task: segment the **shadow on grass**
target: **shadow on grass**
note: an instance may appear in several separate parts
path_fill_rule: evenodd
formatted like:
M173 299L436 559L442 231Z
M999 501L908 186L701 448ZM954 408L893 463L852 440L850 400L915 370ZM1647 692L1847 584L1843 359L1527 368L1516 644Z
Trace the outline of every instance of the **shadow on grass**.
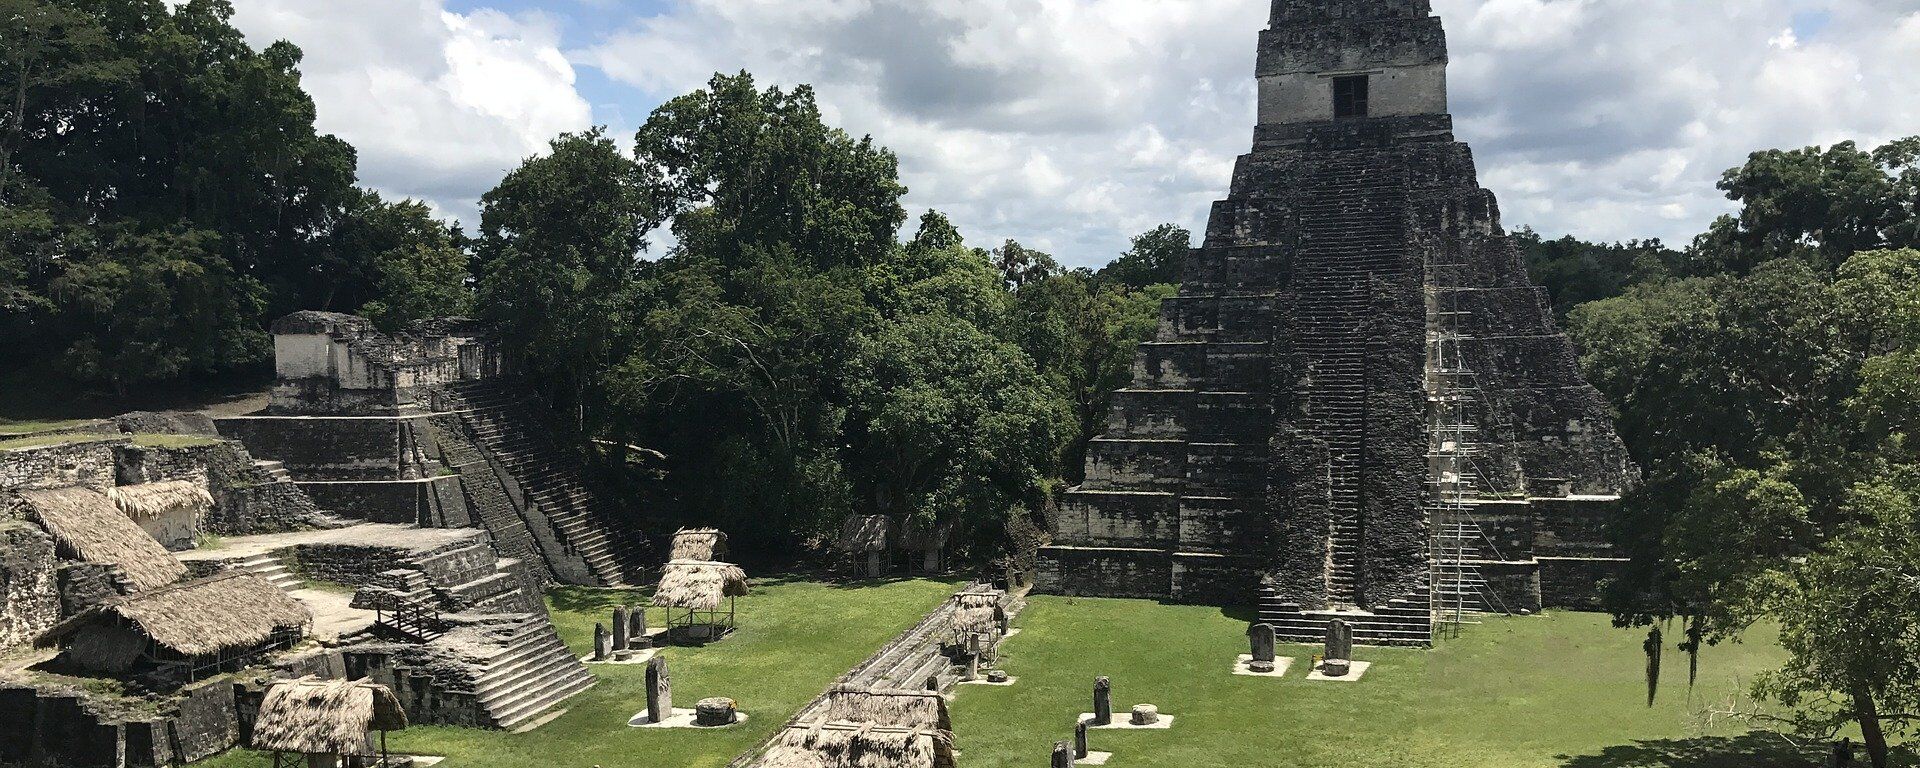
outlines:
M1828 756L1822 747L1813 745L1797 746L1778 734L1755 731L1732 737L1701 737L1682 739L1639 741L1629 745L1607 747L1598 754L1575 756L1561 755L1562 768L1810 768L1829 765Z
M590 613L610 610L621 605L645 604L645 591L636 589L621 590L579 587L556 587L549 590L548 595L554 609L564 612Z

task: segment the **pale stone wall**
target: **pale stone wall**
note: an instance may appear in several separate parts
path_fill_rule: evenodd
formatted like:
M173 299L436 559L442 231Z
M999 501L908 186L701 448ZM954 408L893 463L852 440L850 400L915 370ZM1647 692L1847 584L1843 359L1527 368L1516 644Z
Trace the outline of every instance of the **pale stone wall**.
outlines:
M60 620L61 607L56 574L56 550L52 538L36 526L22 521L0 521L0 649L30 642Z
M103 493L116 484L115 447L128 442L122 438L87 438L67 444L0 451L0 491L73 486L78 485Z
M1302 72L1260 78L1259 119L1261 124L1282 124L1334 120L1333 77L1346 74L1366 74L1370 76L1369 116L1380 117L1443 114L1448 111L1446 64L1328 73Z

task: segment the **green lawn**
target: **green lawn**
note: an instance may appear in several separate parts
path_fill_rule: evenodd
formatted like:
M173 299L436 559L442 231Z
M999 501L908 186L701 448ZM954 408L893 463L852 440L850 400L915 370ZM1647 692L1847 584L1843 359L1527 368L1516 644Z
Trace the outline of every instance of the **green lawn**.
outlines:
M713 768L722 766L763 739L841 675L933 609L961 585L953 582L909 580L841 585L794 581L756 582L752 595L739 600L741 629L726 641L700 649L677 648L666 651L673 669L675 702L687 707L700 698L723 695L738 700L750 722L724 731L661 731L627 728L627 720L644 708L644 667L591 667L603 682L568 702L566 715L526 735L437 727L420 727L393 734L389 745L397 752L450 756L445 768L591 768ZM618 593L568 589L551 594L556 624L568 643L584 654L590 649L594 623L607 620ZM214 768L264 768L272 763L265 755L238 751L199 764Z
M1150 602L1038 597L1019 623L1025 630L1006 644L1002 666L1020 679L1012 688L962 686L954 705L957 741L965 768L1004 768L1044 765L1053 741L1071 738L1076 714L1090 710L1092 681L1101 674L1113 678L1116 709L1123 713L1135 703L1152 703L1177 718L1171 731L1093 734L1093 749L1116 753L1111 765L1129 768L1397 768L1498 766L1502 768L1802 768L1824 763L1795 755L1783 740L1728 723L1709 729L1700 714L1745 689L1745 682L1783 657L1768 638L1756 637L1744 645L1708 650L1703 656L1698 687L1689 696L1685 656L1674 650L1666 654L1666 685L1653 709L1645 702L1643 634L1613 630L1605 616L1572 613L1491 621L1430 652L1360 649L1358 657L1376 664L1358 684L1305 681L1304 666L1317 647L1283 646L1282 653L1300 659L1284 680L1230 676L1234 656L1245 652L1246 621L1210 608L1166 606Z
M76 428L94 424L95 420L83 419L57 420L50 421L44 420L36 420L18 421L0 418L0 436L10 436L25 435L54 430Z

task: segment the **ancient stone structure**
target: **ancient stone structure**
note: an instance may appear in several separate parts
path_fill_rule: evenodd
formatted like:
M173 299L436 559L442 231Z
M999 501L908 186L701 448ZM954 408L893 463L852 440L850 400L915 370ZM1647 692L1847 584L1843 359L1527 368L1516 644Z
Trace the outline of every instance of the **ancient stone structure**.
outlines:
M604 662L610 660L613 652L613 643L609 632L605 624L596 623L594 630L593 649L592 659L597 662Z
M524 561L548 581L615 587L638 583L646 547L629 510L599 489L579 459L552 437L552 429L516 385L511 364L485 328L471 321L452 319L423 321L398 334L383 334L364 318L324 312L299 312L274 323L277 382L266 413L217 419L219 433L242 440L255 455L275 459L324 508L350 520L485 529L502 555Z
M1076 759L1086 759L1090 756L1089 733L1089 725L1087 721L1083 720L1076 724L1073 754Z
M1104 726L1112 724L1112 685L1109 678L1103 676L1095 679L1093 695L1093 717L1091 721L1095 726Z
M663 722L672 715L672 703L671 678L666 659L660 656L656 656L648 662L646 673L647 707L649 721L655 723Z
M1160 722L1161 716L1157 706L1149 704L1140 704L1133 707L1130 713L1130 725L1141 727L1154 725Z
M1277 662L1276 633L1272 626L1265 624L1255 624L1249 632L1251 660L1248 667L1250 671L1263 674L1275 671Z
M1117 393L1104 435L1090 445L1085 484L1066 496L1052 546L1042 549L1036 582L1040 592L1258 605L1283 639L1312 643L1334 616L1349 619L1363 643L1427 645L1437 602L1468 591L1513 610L1589 603L1597 575L1615 562L1600 532L1633 474L1600 394L1582 380L1570 345L1501 225L1493 194L1479 187L1470 148L1454 139L1447 109L1445 36L1427 0L1274 0L1272 22L1259 44L1260 117L1252 152L1239 160L1228 199L1215 205L1203 247L1190 254L1180 296L1165 302L1159 336L1139 350L1133 386Z
M1074 768L1076 761L1074 749L1068 742L1060 741L1054 745L1051 758L1051 768Z
M695 725L699 727L718 727L736 724L738 716L737 704L733 699L721 697L701 699L695 706Z
M1351 671L1354 636L1352 628L1342 619L1335 619L1329 622L1323 653L1323 673L1330 677L1343 677Z

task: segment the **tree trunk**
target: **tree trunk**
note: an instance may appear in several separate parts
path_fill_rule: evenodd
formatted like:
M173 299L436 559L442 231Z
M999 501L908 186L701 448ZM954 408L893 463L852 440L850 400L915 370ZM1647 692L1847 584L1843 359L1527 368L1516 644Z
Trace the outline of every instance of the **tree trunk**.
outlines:
M1856 718L1863 732L1863 738L1874 768L1889 768L1889 747L1882 728L1876 705L1870 693L1862 688L1856 687L1854 694Z

